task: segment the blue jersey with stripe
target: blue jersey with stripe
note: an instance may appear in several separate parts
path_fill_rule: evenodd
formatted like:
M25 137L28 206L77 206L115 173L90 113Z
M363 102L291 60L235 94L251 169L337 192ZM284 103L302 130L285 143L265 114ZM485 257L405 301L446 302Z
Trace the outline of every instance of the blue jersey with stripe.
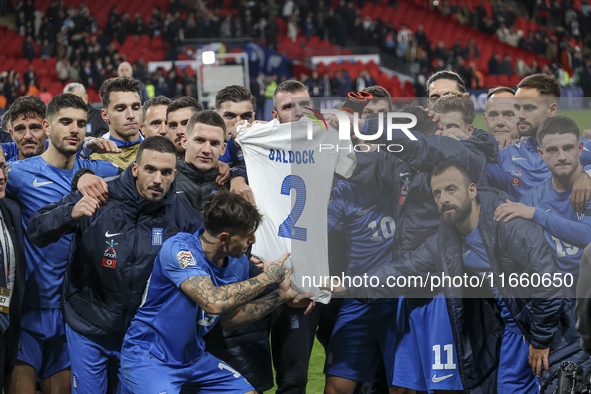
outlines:
M122 356L131 357L150 354L165 363L175 365L186 365L203 355L205 351L204 335L208 333L218 320L218 315L207 313L180 289L181 284L189 278L202 275L209 276L213 284L217 287L249 279L249 262L245 255L238 258L228 257L228 265L223 269L209 260L203 250L198 236L205 230L201 229L194 234L180 233L165 241L155 261L144 304L139 308L126 334L122 348Z
M569 198L572 192L572 188L562 192L556 191L552 185L552 178L548 178L539 185L530 190L523 201L524 204L535 208L533 221L543 226L546 239L550 246L562 272L573 274L576 282L583 250L591 241L591 203L584 214L577 214L572 207Z
M119 169L110 162L76 159L72 170L60 169L48 164L41 156L37 156L23 160L11 162L7 165L9 171L6 191L9 196L19 203L22 211L23 224L26 230L30 217L43 206L58 201L71 192L71 183L73 175L81 168L89 168L98 176L105 177L117 175ZM57 242L40 249L36 246L25 236L26 280L24 302L26 306L37 308L60 308L60 302L63 279L68 258L71 238L71 234L63 237Z
M345 181L341 181L331 192L331 199L328 209L328 232L337 225L341 226L342 232L347 239L350 246L349 257L350 261L346 275L362 275L372 268L391 260L395 227L395 204L390 194L371 187L355 185Z
M551 173L543 159L538 155L537 148L540 146L529 139L517 143L500 150L501 159L499 164L488 164L488 177L490 185L505 191L516 201L522 202L522 201L529 190L551 176ZM584 143L584 150L580 158L581 164L586 165L591 164L591 140L584 138L580 138Z

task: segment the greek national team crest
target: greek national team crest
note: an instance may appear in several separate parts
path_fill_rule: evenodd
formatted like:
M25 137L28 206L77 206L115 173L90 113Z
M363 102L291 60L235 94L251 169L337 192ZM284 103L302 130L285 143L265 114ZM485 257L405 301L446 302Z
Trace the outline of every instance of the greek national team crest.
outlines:
M153 228L152 231L152 245L162 245L163 241L163 229L161 228Z
M111 241L105 241L108 246L104 253L102 262L102 266L115 269L117 261L116 262L117 255L114 247L118 245L118 243L115 243L113 239L109 240Z
M177 254L177 259L181 268L184 269L188 266L191 265L196 265L196 264L190 251L182 251L178 253Z

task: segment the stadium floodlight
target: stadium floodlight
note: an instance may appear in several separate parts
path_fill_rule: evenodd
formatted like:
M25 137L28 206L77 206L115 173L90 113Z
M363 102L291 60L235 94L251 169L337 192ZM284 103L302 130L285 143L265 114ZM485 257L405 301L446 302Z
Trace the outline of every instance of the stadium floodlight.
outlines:
M202 53L202 63L206 65L210 65L215 63L216 61L216 55L214 51L205 51L203 52Z

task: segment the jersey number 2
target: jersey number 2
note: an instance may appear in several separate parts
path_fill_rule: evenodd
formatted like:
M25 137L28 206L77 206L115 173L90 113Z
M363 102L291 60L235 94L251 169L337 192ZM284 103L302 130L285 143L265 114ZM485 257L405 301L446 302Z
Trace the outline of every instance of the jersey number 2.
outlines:
M304 180L300 177L296 175L289 175L282 181L281 194L284 195L290 196L291 189L295 189L296 195L296 200L291 212L279 227L278 235L282 237L294 239L301 241L307 241L307 229L302 227L295 226L301 215L304 209L306 198L306 188Z

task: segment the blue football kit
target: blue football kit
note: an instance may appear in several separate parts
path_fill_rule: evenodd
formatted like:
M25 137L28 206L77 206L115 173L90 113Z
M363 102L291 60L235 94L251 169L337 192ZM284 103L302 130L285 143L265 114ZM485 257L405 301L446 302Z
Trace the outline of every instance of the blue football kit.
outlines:
M70 248L71 234L44 248L37 247L25 236L26 280L23 307L21 342L18 359L34 366L40 377L45 378L67 367L69 363L67 356L64 321L60 309L60 303L63 281ZM119 168L108 162L76 159L72 170L63 170L50 165L40 156L12 162L8 164L9 178L6 190L8 195L21 205L24 229L33 213L49 203L58 201L64 196L70 193L72 177L81 168L90 168L96 175L104 177L117 175Z
M516 201L521 202L529 190L551 176L550 171L544 161L537 152L538 145L529 138L513 145L509 145L504 149L500 149L501 161L497 164L488 164L488 176L489 184L501 190L505 190ZM586 165L591 164L591 140L584 138L580 138L584 143L584 150L580 158L581 164Z
M533 221L543 226L546 239L552 250L561 272L572 274L574 279L573 284L577 283L579 267L584 248L591 242L591 203L583 214L577 214L572 207L569 198L572 192L572 188L562 192L556 191L552 185L552 178L548 178L539 185L531 189L523 200L524 205L535 207ZM572 293L574 298L574 287Z
M193 234L181 233L165 241L155 261L144 304L138 310L126 334L121 352L121 372L123 389L136 393L179 393L183 384L190 383L198 385L201 393L216 392L228 392L243 393L254 389L237 371L207 352L203 338L218 320L220 316L207 313L180 289L181 283L192 277L202 275L209 276L215 286L221 286L249 279L249 266L247 257L243 255L239 258L228 257L227 267L221 268L208 259L202 249L199 236L204 230L202 229Z
M393 371L394 350L396 345L395 324L397 300L381 299L369 304L353 299L346 299L339 312L328 347L324 373L357 381L372 382L377 369L376 360L382 356L388 373ZM395 227L395 206L390 195L370 187L359 186L341 180L337 187L332 190L328 211L328 232L338 225L349 246L349 263L346 273L349 277L362 276L376 266L391 262L391 257ZM376 321L384 321L388 324L376 324Z
M529 352L529 344L517 326L500 296L498 289L494 287L490 290L501 307L501 316L506 325L501 346L497 382L499 393L518 393L523 394L539 392L539 381L532 372L528 362ZM477 226L472 232L462 239L462 252L464 265L468 271L476 274L488 276L491 271L488 255L486 251L479 231Z

